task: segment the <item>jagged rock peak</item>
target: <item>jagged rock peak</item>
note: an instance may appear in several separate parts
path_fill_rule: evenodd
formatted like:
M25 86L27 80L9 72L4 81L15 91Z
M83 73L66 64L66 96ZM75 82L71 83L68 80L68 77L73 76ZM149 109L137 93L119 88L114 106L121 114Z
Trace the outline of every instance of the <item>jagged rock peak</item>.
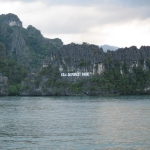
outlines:
M4 14L0 15L0 22L6 24L10 26L15 26L22 27L22 23L18 17L17 15L11 13L7 14L6 15Z
M27 28L28 37L29 36L41 36L42 38L42 35L40 31L40 30L37 29L31 25L30 24Z

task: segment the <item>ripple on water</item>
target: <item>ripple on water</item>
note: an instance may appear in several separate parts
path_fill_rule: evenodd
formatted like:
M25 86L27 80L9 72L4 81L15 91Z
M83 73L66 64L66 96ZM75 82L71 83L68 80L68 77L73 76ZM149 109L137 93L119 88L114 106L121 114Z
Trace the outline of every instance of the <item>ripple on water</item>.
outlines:
M89 150L94 149L108 149L112 150L121 149L144 149L150 150L150 116L149 118L150 110L150 96L108 96L98 97L90 96L84 97L80 96L78 97L0 97L0 149L9 149L14 150L19 149L38 149L42 150L57 149L84 149Z

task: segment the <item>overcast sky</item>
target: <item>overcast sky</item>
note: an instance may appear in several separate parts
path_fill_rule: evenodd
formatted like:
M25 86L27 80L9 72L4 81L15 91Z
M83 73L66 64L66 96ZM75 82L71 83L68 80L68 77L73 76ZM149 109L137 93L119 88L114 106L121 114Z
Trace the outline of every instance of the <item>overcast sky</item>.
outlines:
M81 0L20 0L0 0L0 14L14 13L18 16L23 23L23 27L25 28L29 25L32 25L41 31L44 36L50 38L61 38L64 44L67 44L72 42L77 43L87 42L91 44L101 45L106 44L112 45L120 47L128 47L134 45L138 47L142 45L150 45L150 0Z

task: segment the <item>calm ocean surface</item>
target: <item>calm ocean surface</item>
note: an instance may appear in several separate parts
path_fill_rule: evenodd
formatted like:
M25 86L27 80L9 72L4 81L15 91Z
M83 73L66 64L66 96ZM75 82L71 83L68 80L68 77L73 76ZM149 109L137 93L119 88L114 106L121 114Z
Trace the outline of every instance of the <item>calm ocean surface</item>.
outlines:
M0 149L5 150L68 150L138 150L150 150L150 96L114 96L110 97L0 97Z

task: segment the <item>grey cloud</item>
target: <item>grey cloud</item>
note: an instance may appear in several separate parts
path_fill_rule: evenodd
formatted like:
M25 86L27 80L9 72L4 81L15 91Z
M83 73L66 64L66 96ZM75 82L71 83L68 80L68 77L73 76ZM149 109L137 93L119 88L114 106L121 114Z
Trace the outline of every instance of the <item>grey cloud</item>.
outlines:
M70 17L68 14L63 14L57 18L62 18L63 19L56 20L58 21L49 19L46 24L48 25L46 26L45 27L45 32L48 31L50 32L48 33L67 33L71 34L84 33L88 31L90 29L96 26L102 27L106 25L115 24L125 23L130 22L134 20L141 19L149 18L150 16L148 15L146 16L147 11L145 11L142 9L124 9L122 7L118 8L114 7L115 8L107 8L102 10L102 8L101 7L97 7L97 9L95 13L91 10L89 14L83 13L82 15L82 9L80 15L76 14L76 12L74 9L74 15L73 13ZM64 20L63 17L63 15L64 16Z
M150 13L149 9L145 8L148 4L149 6L150 1L142 0L144 1L138 0L84 0L71 0L73 1L67 0L63 0L63 2L59 0L51 1L53 0L18 0L23 2L28 2L39 1L47 3L45 10L40 10L35 8L33 9L30 4L29 4L32 9L30 9L26 7L25 11L23 12L24 16L26 13L26 18L28 18L30 14L31 21L27 19L29 24L35 25L38 28L42 30L42 32L47 32L50 34L73 34L84 33L96 26L102 27L102 26L110 24L117 24L122 23L129 22L136 19L146 19L150 17ZM69 4L65 7L71 7L72 9L59 11L61 8L60 4ZM39 18L35 18L38 20L34 20L35 16L39 16ZM137 8L137 6L141 6L139 5L143 4L142 7ZM53 7L54 11L49 11L52 9L52 5ZM42 9L41 6L37 7ZM10 0L13 1L18 1L14 0ZM54 4L56 5L54 7L53 4ZM88 7L87 5L83 4L88 4ZM20 19L24 22L21 18ZM21 14L16 14L19 15Z
M65 4L65 5L67 4L72 5L70 4L83 5L97 5L108 4L121 5L134 7L137 6L150 6L150 0L81 0L83 1L79 0L62 0L64 1L58 0L54 0L56 1L50 0L45 0L46 2L56 4Z
M69 4L67 5L99 5L108 4L121 5L121 4L125 6L129 6L133 7L140 6L138 7L145 6L150 6L150 0L81 0L83 1L79 0L62 0L64 1L60 0L41 0L41 2L44 1L50 4L54 4L59 5L63 4L65 5ZM35 0L19 0L21 1L28 2L33 1L37 1Z
M4 1L9 1L11 2L16 1L23 2L27 3L37 1L45 2L51 5L85 5L83 6L92 5L101 5L105 4L112 5L120 6L121 5L127 7L140 7L144 6L149 7L150 5L150 0L81 0L83 1L79 0L54 0L56 1L52 0L6 0ZM3 0L0 0L1 1Z
M5 0L6 1L15 2L15 1L28 3L29 2L39 1L48 3L49 4L62 5L62 4L67 5L79 5L92 4L96 4L103 3L105 1L107 0L91 0L93 1L89 0L81 0L83 1L79 0L70 0L72 1L68 0L62 0L64 1L60 0L54 0L56 1L52 0ZM0 0L0 1L4 1L2 0Z
M140 7L144 6L149 7L150 5L150 1L148 0L125 0L127 1L120 0L122 1L117 0L117 3L121 3L125 5L125 6L136 7Z
M29 2L34 2L39 0L6 0L9 1L15 1L24 2L28 3Z

